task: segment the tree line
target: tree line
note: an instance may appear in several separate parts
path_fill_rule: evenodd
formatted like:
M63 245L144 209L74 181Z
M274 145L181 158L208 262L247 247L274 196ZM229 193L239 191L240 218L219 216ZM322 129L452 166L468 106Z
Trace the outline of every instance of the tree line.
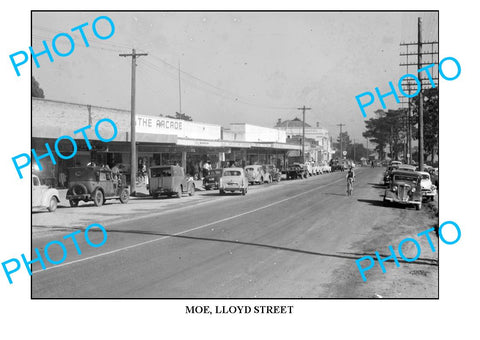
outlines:
M366 130L363 134L363 136L376 144L375 149L379 155L380 160L388 157L395 160L402 160L406 159L405 150L405 145L407 138L407 133L408 109L404 108L386 111L382 110L375 111L376 117L365 120ZM424 111L423 115L424 127L424 161L428 161L428 157L433 164L438 151L439 129L439 106L438 87L423 90L424 98ZM417 149L415 141L418 141L418 117L419 99L417 95L411 103L412 113L410 118L412 135L412 150ZM412 153L412 159L418 162L418 150Z

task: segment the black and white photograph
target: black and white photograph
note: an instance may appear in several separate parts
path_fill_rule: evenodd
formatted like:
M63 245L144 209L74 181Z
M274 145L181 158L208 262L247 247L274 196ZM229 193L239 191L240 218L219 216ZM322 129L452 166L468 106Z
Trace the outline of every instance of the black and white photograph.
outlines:
M217 0L165 2L139 0L134 3L85 0L81 3L26 0L2 5L0 67L2 78L1 186L0 293L3 338L76 339L338 339L473 338L477 315L468 307L478 305L476 251L479 234L474 196L476 192L476 83L479 78L475 7L466 3L443 3L431 0L390 3L375 0L328 3L308 0L222 2Z
M438 11L398 12L244 11L216 12L32 12L32 50L46 52L35 57L41 67L32 66L32 146L38 156L32 158L32 250L38 249L45 261L33 263L32 298L438 298L438 233L439 160ZM398 81L402 75L413 73L417 75Z

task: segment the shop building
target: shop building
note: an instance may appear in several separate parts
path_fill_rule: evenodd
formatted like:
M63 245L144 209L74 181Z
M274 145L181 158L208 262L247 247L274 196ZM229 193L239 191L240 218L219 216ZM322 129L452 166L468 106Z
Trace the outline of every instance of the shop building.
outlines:
M210 161L213 167L222 167L235 164L243 167L250 164L273 164L281 168L286 165L287 153L291 151L300 150L300 146L286 143L286 133L275 129L246 124L231 124L229 128L224 128L220 125L180 120L161 116L141 115L136 115L136 133L138 169L155 165L179 164L192 176L199 173L204 163ZM92 162L98 165L107 165L111 168L115 165L121 164L128 170L130 166L130 111L103 107L32 98L32 146L39 156L46 153L45 143L53 146L57 138L63 135L68 135L75 139L78 148L75 158L64 160L56 157L57 164L53 165L49 158L40 160L43 170L37 174L48 184L59 188L66 185L65 179L66 169L75 166L84 166ZM98 139L94 131L95 123L104 118L108 118L115 122L119 133L114 141L105 143ZM59 145L59 150L65 155L71 154L74 146L67 140L63 140ZM89 149L81 133L76 134L72 132L88 125L93 127L85 132L93 148ZM107 129L99 132L105 136L111 136L112 132ZM37 165L33 162L33 170L38 169Z
M305 123L305 140L307 143L305 151L307 157L313 159L318 162L330 161L334 152L332 148L331 141L328 130L321 127L319 122L317 122L315 128L306 122ZM297 117L292 120L287 120L283 121L279 118L274 128L287 132L286 133L287 138L293 142L301 141L303 134L303 121Z

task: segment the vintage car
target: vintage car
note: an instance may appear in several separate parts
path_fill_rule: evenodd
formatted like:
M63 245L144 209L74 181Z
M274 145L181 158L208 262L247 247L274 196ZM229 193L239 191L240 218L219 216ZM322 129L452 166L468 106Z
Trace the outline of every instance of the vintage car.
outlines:
M105 203L107 199L119 199L121 203L127 203L129 199L130 194L126 180L125 175L117 174L113 173L110 169L102 167L92 166L86 166L84 167L76 167L68 169L68 189L66 197L69 201L71 207L77 207L80 200L86 202L93 201L96 206L101 206Z
M322 174L325 173L330 173L332 170L330 165L327 164L329 163L323 163L320 167Z
M266 170L265 166L261 165L249 165L245 167L245 172L249 183L252 184L258 183L259 184L266 183L264 182L270 183L272 182L272 178L269 173L266 172Z
M391 176L393 171L397 170L399 165L397 164L392 165L388 166L384 174L384 178L383 179L384 185L388 185L390 184Z
M415 205L416 209L420 210L422 205L421 174L417 172L394 170L391 175L391 181L389 187L385 191L383 200L384 204L395 203L406 205Z
M47 208L49 212L54 212L56 209L59 202L60 202L59 197L59 193L57 189L51 188L46 185L43 185L37 175L32 174L32 208Z
M178 198L181 198L183 193L188 193L189 196L193 196L195 192L195 185L192 177L186 176L182 167L174 165L164 165L162 166L153 166L148 170L149 184L148 188L150 195L156 198L161 195L166 195L170 197L174 195Z
M430 173L431 175L431 179L434 185L435 185L438 191L439 185L439 169L437 168L433 168Z
M403 164L399 164L397 168L397 170L406 171L416 171L416 166L414 165Z
M219 180L222 174L222 169L220 168L221 169L216 169L210 170L208 174L203 180L203 186L204 186L206 190L217 189L218 189Z
M310 162L308 162L308 161L304 163L305 166L307 170L307 175L309 176L313 176L314 174L314 163Z
M246 172L241 168L233 167L231 168L224 168L222 172L222 176L220 177L219 186L219 191L221 195L224 195L226 191L233 192L239 191L243 196L247 193L249 182L248 178L246 176Z
M313 175L319 175L323 173L322 169L321 168L320 164L319 164L315 162L313 164Z
M434 200L436 195L437 195L437 191L436 186L432 183L431 176L428 172L418 172L422 175L421 184L423 198L429 200L433 201Z
M296 163L292 163L294 164L289 165L287 169L286 176L287 179L307 178L308 174L308 172L306 166L302 164Z
M274 165L272 164L267 164L269 165L265 165L266 171L270 176L274 182L275 181L280 182L281 180L282 174L280 170Z

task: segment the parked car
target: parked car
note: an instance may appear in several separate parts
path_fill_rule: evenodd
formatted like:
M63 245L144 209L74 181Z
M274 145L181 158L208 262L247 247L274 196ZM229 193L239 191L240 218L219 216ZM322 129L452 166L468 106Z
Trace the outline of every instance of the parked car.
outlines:
M161 195L166 195L170 197L174 195L178 198L182 197L183 193L188 193L189 196L193 196L195 192L195 185L192 177L186 176L182 167L174 165L164 165L162 166L153 166L148 170L149 182L148 188L150 195L156 198Z
M265 166L267 173L269 173L269 174L273 181L275 181L280 182L281 180L282 174L280 170L274 165L273 164L269 164Z
M315 162L314 164L313 162L313 175L319 175L323 173L321 168L320 164Z
M218 169L214 169L209 171L208 175L203 179L203 184L206 190L217 189L218 189L219 180L222 174L222 169L220 168Z
M46 185L42 184L38 176L33 174L32 175L32 208L46 208L50 212L54 212L57 208L58 203L60 202L59 197L59 193L57 189L51 188Z
M433 168L431 172L431 180L436 187L438 191L439 185L439 169L437 168Z
M305 162L305 164L304 164L307 170L307 175L309 176L313 176L314 174L314 164L311 162Z
M332 171L331 166L326 163L325 163L320 166L322 173L322 174L325 173L330 173Z
M385 203L393 203L407 205L415 205L416 209L420 210L422 205L421 174L417 172L395 170L392 173L390 186L385 191L383 202Z
M69 200L71 207L76 207L80 201L88 202L93 201L96 206L101 206L105 203L107 199L119 199L123 203L127 203L130 195L125 175L115 174L110 169L96 166L87 166L85 167L76 167L68 169L69 180L68 185L68 189L66 197Z
M391 176L393 171L397 170L399 165L398 164L394 164L387 167L386 172L385 170L383 181L384 181L384 185L388 185L390 184Z
M219 191L222 196L226 191L233 192L239 191L244 196L247 192L249 183L249 179L247 178L246 173L243 168L224 168L222 172L222 176L220 177L219 184Z
M398 164L397 170L410 171L416 171L416 166L412 165L404 164Z
M436 195L437 195L437 191L436 187L432 182L430 174L427 172L418 172L420 173L422 177L421 182L422 194L423 198L429 200L433 201L434 200Z
M272 180L271 175L267 173L265 167L261 165L249 165L245 167L245 172L247 177L250 184L256 184L254 183L262 184L266 182L271 184Z
M308 172L306 166L302 164L296 163L294 163L288 166L286 176L287 174L287 179L307 178L308 174Z
M391 160L390 165L394 166L395 165L399 166L399 165L403 163L400 161L392 161Z

